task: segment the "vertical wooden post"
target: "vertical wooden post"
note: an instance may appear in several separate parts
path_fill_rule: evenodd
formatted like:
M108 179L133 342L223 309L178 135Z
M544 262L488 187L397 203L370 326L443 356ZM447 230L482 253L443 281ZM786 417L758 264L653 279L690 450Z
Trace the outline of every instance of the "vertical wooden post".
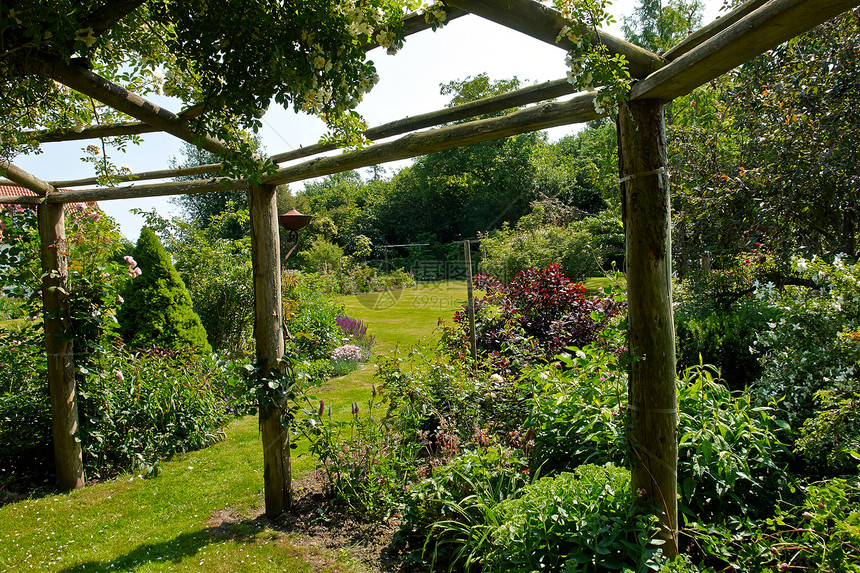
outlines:
M467 275L468 308L469 318L471 352L476 373L478 367L476 341L475 308L474 304L473 281L471 257L471 250L470 241L466 240L464 243L464 250Z
M38 206L37 213L41 245L42 292L45 340L52 416L52 426L57 482L60 489L69 490L84 487L85 480L79 431L79 424L73 356L73 341L69 335L71 330L70 307L68 298L69 280L63 210L63 204L42 203Z
M636 358L630 369L628 396L631 424L629 437L633 450L632 487L644 507L657 508L661 525L661 537L665 538L664 552L669 558L677 554L677 411L675 349L671 278L671 224L665 127L662 102L657 100L631 101L620 109L618 119L619 164L626 246L627 284L629 315L629 346Z
M255 327L256 355L261 376L266 377L273 369L277 369L284 352L279 234L277 215L275 185L261 185L252 187L249 194L255 302ZM265 514L271 518L277 517L292 506L291 466L288 429L283 426L282 417L285 413L286 403L280 402L274 404L259 404L259 420L263 446Z

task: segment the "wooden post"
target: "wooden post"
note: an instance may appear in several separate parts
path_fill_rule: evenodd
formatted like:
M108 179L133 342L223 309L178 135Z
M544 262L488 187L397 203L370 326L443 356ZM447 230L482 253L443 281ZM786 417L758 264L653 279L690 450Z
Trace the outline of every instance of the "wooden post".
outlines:
M277 369L284 352L284 344L282 328L282 304L279 233L277 217L275 185L252 186L249 196L255 301L255 327L256 355L261 377L267 376L273 369ZM282 421L286 406L284 402L273 404L259 404L259 421L263 445L265 513L270 518L276 518L292 506L291 475L291 466L288 429L283 426Z
M470 241L466 240L464 244L465 261L467 274L468 307L470 330L470 339L471 351L475 370L477 371L478 366L476 342L476 336L475 313L473 287L473 280L471 258L471 250Z
M658 100L632 101L621 107L618 118L619 166L626 245L627 282L629 323L629 346L635 357L630 369L628 396L630 415L629 439L633 450L631 486L643 507L658 511L661 527L661 537L665 540L664 553L671 558L677 553L677 410L674 324L672 308L670 208L665 127L662 102Z
M79 430L79 423L73 357L73 342L69 334L71 330L69 301L68 296L69 280L63 210L63 205L43 203L36 208L41 244L42 286L43 311L49 387L52 413L52 426L57 483L62 490L83 488L85 481Z

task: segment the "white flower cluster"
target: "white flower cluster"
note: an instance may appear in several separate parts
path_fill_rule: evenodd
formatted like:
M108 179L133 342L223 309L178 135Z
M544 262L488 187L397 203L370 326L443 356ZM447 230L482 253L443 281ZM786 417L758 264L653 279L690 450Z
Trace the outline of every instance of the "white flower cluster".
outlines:
M165 76L163 71L159 69L154 69L151 73L151 82L156 91L159 95L164 95Z
M424 16L425 21L432 26L434 30L444 25L447 19L447 13L443 5L437 4L432 4L434 5L424 6L421 10Z
M398 51L398 47L397 43L398 39L395 33L386 28L384 28L378 32L375 38L376 43L381 47L385 48L389 55L394 55Z

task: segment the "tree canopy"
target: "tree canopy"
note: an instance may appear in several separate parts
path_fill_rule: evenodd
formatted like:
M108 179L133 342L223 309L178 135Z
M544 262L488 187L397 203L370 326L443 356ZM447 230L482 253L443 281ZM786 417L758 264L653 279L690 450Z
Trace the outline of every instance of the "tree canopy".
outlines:
M260 169L251 159L253 146L246 133L258 130L263 114L272 101L298 111L319 114L335 127L348 121L350 111L377 81L374 64L366 59L365 45L374 42L395 50L402 41L401 18L405 10L418 5L402 0L343 1L336 4L315 2L269 2L262 0L122 0L105 4L100 0L12 0L0 9L0 74L5 78L0 90L0 115L7 119L0 127L0 155L7 158L36 149L39 141L27 135L26 130L78 130L94 124L128 120L125 115L98 103L104 84L88 96L66 87L69 79L87 70L140 96L162 93L179 98L187 106L196 106L188 117L189 141L210 137L210 149L248 171ZM103 176L112 174L108 162L102 161ZM112 141L120 146L129 141L127 136Z

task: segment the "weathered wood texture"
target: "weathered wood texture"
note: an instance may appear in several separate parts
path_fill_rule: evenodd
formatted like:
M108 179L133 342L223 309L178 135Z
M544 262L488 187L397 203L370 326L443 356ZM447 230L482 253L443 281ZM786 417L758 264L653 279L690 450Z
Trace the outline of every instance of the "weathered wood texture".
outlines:
M726 29L750 13L765 5L769 0L747 0L742 4L708 24L691 33L676 45L661 55L668 61L676 59L702 43Z
M376 140L446 123L497 112L574 93L572 86L563 78L525 88L428 113L405 118L370 128L363 133L369 140ZM132 181L217 173L222 169L219 163L176 169L145 172L119 177L119 181ZM269 157L273 162L280 163L311 156L337 149L335 144L314 144ZM51 182L54 186L68 188L98 184L98 178L89 178Z
M172 169L158 170L127 175L118 176L117 180L121 182L131 182L141 180L163 179L195 175L208 175L215 178L222 168L221 164L205 164L203 165ZM100 180L96 177L92 177L82 179L51 181L50 183L58 188L71 188L98 184Z
M597 119L603 116L594 112L593 93L586 93L563 102L547 103L511 113L501 117L475 121L407 135L396 140L335 156L319 158L281 169L276 174L262 178L264 183L277 185L422 155L541 129ZM155 184L118 188L102 188L86 190L68 190L59 195L53 195L47 200L55 202L100 201L115 199L206 192L245 188L248 184L247 180L231 180L223 178L217 179Z
M275 187L270 185L253 186L249 194L255 303L255 319L254 334L256 343L257 363L261 376L266 376L278 368L284 352L284 344L282 328L282 307L279 236ZM271 518L279 516L292 506L291 467L288 430L283 427L281 419L286 406L283 402L273 404L260 404L259 419L263 448L265 513Z
M0 173L9 178L11 182L43 196L55 190L51 185L26 171L16 166L4 158L0 158Z
M455 121L472 118L480 115L493 113L574 93L573 87L564 79L559 79L462 104L436 111L405 118L370 128L364 132L364 136L371 140L377 140ZM333 144L314 144L270 157L277 164L337 149Z
M108 137L143 134L162 131L148 124L140 122L121 122L117 123L90 126L79 129L68 129L46 130L25 132L21 134L21 139L32 139L41 143L50 143ZM177 114L177 118L186 120L199 116L203 108L203 104L197 104Z
M473 121L423 132L409 134L393 141L379 144L364 149L329 157L325 157L280 169L277 174L262 178L265 183L282 184L382 163L404 159L519 134L568 124L588 121L603 117L594 110L594 93L586 93L563 102L545 103L499 117Z
M37 213L41 247L43 313L49 389L52 415L52 429L57 480L58 486L64 490L82 488L85 483L81 444L79 440L79 427L71 332L70 308L68 297L69 281L63 211L63 205L40 204L37 209Z
M732 26L695 47L633 86L630 99L660 99L666 102L686 94L758 55L860 4L860 0L771 0L742 18Z
M175 114L80 66L68 65L59 58L51 58L40 67L41 72L71 88L100 102L163 131L213 153L226 149L223 143L209 136L196 134L188 126L187 122Z
M628 341L631 352L637 357L630 369L628 396L631 426L630 438L634 454L631 486L634 492L645 492L639 498L643 505L662 508L664 512L661 516L662 536L667 542L663 549L668 553L677 552L677 412L675 350L671 280L671 217L663 104L656 99L627 103L618 113L619 164L626 249L628 308Z
M561 29L570 24L559 12L532 0L448 0L447 4L472 13L550 44L568 50L572 48L571 42L566 38L556 40ZM665 63L661 57L645 49L600 31L597 38L592 38L593 42L600 42L607 46L612 53L622 54L628 59L630 75L635 78L644 78ZM590 29L580 27L582 33L587 33L590 38L594 36Z

